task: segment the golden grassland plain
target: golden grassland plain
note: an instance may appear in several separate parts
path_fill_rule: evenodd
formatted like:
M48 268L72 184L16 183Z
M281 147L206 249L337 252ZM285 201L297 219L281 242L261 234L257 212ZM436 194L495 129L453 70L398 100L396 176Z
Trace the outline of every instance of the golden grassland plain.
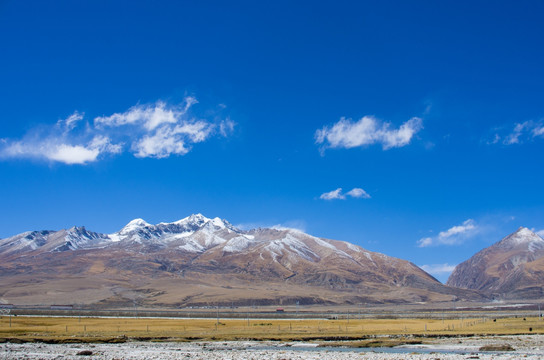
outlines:
M372 339L388 335L390 340L408 338L423 338L445 336L534 334L544 334L544 322L541 318L535 317L444 319L361 319L344 320L290 319L285 320L249 319L176 319L141 318L46 317L4 316L0 320L0 342L32 341L55 342L123 342L129 340L160 341L190 341L194 340L207 341L256 340L302 341L365 340L360 346L372 345ZM388 345L379 342L379 346Z

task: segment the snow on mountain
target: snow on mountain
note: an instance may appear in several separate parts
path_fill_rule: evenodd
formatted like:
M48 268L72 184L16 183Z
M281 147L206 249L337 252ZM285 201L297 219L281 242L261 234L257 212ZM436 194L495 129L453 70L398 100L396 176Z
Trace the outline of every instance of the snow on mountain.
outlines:
M174 224L178 225L189 224L195 225L200 227L201 226L210 221L211 219L208 218L199 213L197 214L193 214L189 216L179 220L172 223L160 223L166 225Z
M223 248L223 251L232 253L241 252L245 250L255 243L255 239L254 236L242 235L241 235L228 240Z
M8 254L35 250L42 246L47 242L47 238L49 234L53 233L53 231L29 231L18 235L0 240L0 253Z
M517 231L500 241L496 246L503 248L510 248L520 246L526 246L529 251L533 252L537 250L544 249L544 239L543 239L535 233L525 227L520 227Z
M317 254L310 249L306 244L292 234L288 233L285 237L272 241L263 249L269 251L274 261L277 261L277 257L282 255L284 252L288 254L295 254L309 261L313 261L320 258Z
M368 251L349 243L315 237L293 229L260 228L246 231L235 228L225 220L195 214L173 222L151 224L142 219L134 219L118 231L110 235L91 232L82 227L56 231L28 232L0 241L0 264L10 271L10 281L19 282L12 276L41 276L44 283L70 279L79 286L82 278L94 278L88 285L111 289L103 294L99 291L91 291L97 296L96 300L117 303L125 300L116 295L121 283L126 288L147 286L149 296L147 300L168 303L182 299L188 303L200 304L213 299L230 302L237 299L242 303L247 303L246 295L263 304L275 304L281 299L285 300L286 288L292 298L310 303L323 303L333 301L355 303L392 301L396 302L427 301L430 297L449 301L454 296L463 298L480 297L469 292L448 288L414 265L407 261ZM78 301L87 301L90 291L79 294ZM132 305L133 294L127 294L126 301ZM244 287L248 291L240 291L240 286Z
M242 231L233 227L230 223L217 217L215 218L208 218L201 214L194 214L173 222L162 222L156 225L150 224L141 219L135 219L130 222L118 232L108 235L113 242L132 243L152 245L161 247L172 246L176 247L178 250L193 253L203 252L212 247L226 243L232 237L242 233Z
M493 245L480 251L467 260L456 267L447 281L447 285L468 289L475 289L506 298L533 298L540 297L544 292L543 282L544 278L544 239L525 227L520 227L517 231L507 236Z
M108 235L88 231L83 227L73 227L67 230L53 231L38 231L26 232L0 241L0 254L6 255L30 252L35 251L58 252L62 251L94 248L112 242Z
M267 253L272 260L287 254L293 262L298 258L314 262L319 260L323 254L334 254L347 258L353 258L346 251L361 252L360 248L352 244L340 242L345 245L340 249L332 243L316 237L311 236L295 229L265 229L245 231L233 227L229 222L218 217L208 218L201 214L194 214L173 222L163 222L153 225L140 218L132 220L116 233L106 235L87 231L84 227L74 227L70 229L56 232L28 232L9 239L0 240L0 252L6 252L9 247L13 251L33 251L42 247L48 251L63 251L94 248L114 244L118 247L131 249L136 246L135 250L147 252L162 248L171 248L175 251L179 251L191 253L202 253L217 246L225 254L233 254L246 252L258 247L261 255ZM317 253L314 248L322 249Z
M353 244L346 242L344 242L345 244L350 250L358 252L360 252L363 250L360 247L356 246Z
M119 233L123 234L127 234L131 232L137 231L148 226L152 225L148 223L142 219L140 217L129 222Z
M213 218L213 219L205 217L205 216L199 213L200 214L194 214L180 220L176 221L172 223L162 223L158 224L160 225L168 227L174 226L178 226L182 228L191 229L200 228L209 223L214 227L221 229L226 229L229 231L241 231L235 228L227 221L218 217Z
M112 241L107 235L88 231L83 227L73 227L69 229L57 232L54 237L60 238L61 244L53 249L52 251L62 251L92 248L104 245Z

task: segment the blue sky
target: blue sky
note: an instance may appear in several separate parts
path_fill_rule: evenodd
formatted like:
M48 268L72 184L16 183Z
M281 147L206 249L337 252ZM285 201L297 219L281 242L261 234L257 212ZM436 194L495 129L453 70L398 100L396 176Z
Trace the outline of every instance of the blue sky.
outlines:
M0 117L0 238L29 230L66 228L77 224L106 234L117 230L137 216L149 222L173 221L198 212L210 217L218 216L242 227L279 225L300 228L313 235L353 242L367 249L410 260L444 281L452 267L522 226L544 231L544 88L543 3L539 1L419 1L295 2L129 1L0 1L0 102L2 109Z

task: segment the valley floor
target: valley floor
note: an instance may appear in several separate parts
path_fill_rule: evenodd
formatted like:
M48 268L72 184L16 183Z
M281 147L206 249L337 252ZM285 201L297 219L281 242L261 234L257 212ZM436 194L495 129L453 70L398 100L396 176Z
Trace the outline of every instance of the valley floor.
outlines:
M388 349L357 349L341 347L317 347L316 343L254 342L229 341L225 342L169 342L165 343L147 342L130 342L119 344L60 344L26 343L22 344L6 343L0 344L0 359L81 359L88 358L106 360L125 359L218 359L287 360L362 359L388 360L397 359L416 360L493 359L544 359L544 335L529 335L447 338L437 338L423 345L410 345ZM481 347L491 345L510 345L515 351L491 352L480 351Z

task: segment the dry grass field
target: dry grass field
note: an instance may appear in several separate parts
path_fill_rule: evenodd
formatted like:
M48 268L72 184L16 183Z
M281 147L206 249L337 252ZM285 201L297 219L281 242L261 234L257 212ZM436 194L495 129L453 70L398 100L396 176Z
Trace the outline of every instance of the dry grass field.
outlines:
M3 316L0 320L0 341L89 342L123 342L127 340L168 341L214 340L218 341L237 340L279 340L286 341L309 340L362 340L387 335L392 338L450 336L530 334L544 334L544 322L541 318L533 317L501 318L495 319L477 318L450 320L428 319L301 320L209 319L173 319L139 318L45 317Z

